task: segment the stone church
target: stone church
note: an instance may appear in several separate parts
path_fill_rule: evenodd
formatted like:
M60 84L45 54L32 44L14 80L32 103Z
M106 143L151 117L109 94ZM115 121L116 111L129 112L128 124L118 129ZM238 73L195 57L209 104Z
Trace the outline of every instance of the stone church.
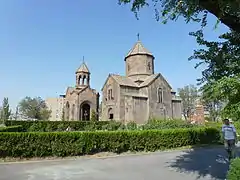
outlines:
M98 117L99 103L99 93L94 89L90 88L90 72L86 64L83 62L76 72L76 83L75 87L68 87L66 93L65 97L64 118L66 120L79 120L86 121L90 120L90 116L92 111L95 111Z
M101 120L107 120L112 119L126 123L130 121L134 121L139 124L145 123L151 118L182 118L181 99L178 98L172 88L167 81L162 75L161 73L154 73L154 58L153 54L148 51L143 45L141 41L137 41L133 47L126 56L124 60L125 62L125 71L126 75L124 76L114 74L110 74L106 80L103 86L102 91L102 99Z

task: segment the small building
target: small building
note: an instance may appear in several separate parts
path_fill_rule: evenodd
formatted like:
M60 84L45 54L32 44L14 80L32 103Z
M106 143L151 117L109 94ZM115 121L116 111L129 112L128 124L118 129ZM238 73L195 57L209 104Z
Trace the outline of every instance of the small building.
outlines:
M76 83L75 87L68 87L66 93L65 97L64 118L66 120L79 120L86 121L90 120L91 116L91 112L94 111L96 114L98 120L99 100L99 94L96 90L91 88L90 85L90 76L91 74L85 62L83 62L80 67L79 67L75 73L76 77Z
M162 74L154 72L154 58L153 54L148 51L143 45L141 41L137 41L133 47L129 52L124 59L125 63L125 67L126 75L124 76L119 75L115 74L109 74L103 86L102 91L101 120L114 120L121 121L125 123L130 121L134 121L139 124L145 123L151 118L182 118L182 112L181 99L178 98L172 88Z
M65 97L61 95L58 97L54 97L46 98L45 102L49 110L51 110L51 114L49 120L52 121L58 121L62 120L63 116L63 110L65 103Z

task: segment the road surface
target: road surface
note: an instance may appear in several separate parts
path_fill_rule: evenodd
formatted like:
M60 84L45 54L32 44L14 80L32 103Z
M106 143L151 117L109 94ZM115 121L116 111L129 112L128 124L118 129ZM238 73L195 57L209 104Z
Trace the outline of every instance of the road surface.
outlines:
M97 158L82 158L59 160L45 160L37 162L4 163L0 163L0 180L136 180L158 180L162 179L171 180L224 180L225 178L228 167L228 163L225 159L225 153L223 148L199 148L191 150L177 150L166 152L151 153L146 155L128 155L115 157Z

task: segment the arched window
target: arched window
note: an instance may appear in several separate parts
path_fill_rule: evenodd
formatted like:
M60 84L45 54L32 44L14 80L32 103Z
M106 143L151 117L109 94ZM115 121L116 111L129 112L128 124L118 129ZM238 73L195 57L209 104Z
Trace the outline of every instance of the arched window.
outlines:
M109 89L108 90L108 100L112 100L113 98L113 92L111 88Z
M76 84L80 85L81 83L81 74L78 78L78 83Z
M163 103L163 92L162 88L158 88L157 91L158 104L159 103Z
M67 121L68 119L69 121L69 109L70 107L69 102L66 102L66 117L65 115Z
M82 85L86 84L85 83L86 76L84 74L82 80Z
M72 116L72 120L74 120L75 116L75 104L73 104L72 107L72 111L71 112Z

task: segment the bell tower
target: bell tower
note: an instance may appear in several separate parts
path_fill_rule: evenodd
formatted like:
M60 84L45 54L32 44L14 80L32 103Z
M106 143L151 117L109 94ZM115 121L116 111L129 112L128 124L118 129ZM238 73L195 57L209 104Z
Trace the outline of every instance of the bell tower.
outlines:
M84 63L84 58L83 56L83 61L81 65L77 70L75 74L76 74L76 88L82 88L87 86L90 87L90 72L85 62Z

